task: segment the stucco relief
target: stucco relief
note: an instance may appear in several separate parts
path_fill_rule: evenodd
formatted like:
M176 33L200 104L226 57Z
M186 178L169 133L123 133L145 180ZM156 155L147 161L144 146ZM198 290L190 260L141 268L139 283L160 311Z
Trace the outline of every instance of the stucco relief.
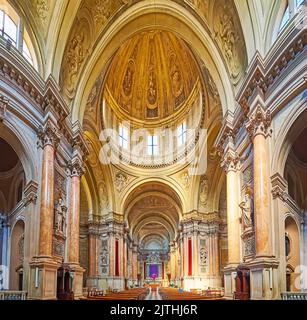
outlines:
M83 0L74 22L66 47L63 61L61 69L61 77L60 82L62 86L66 88L66 94L68 98L72 99L75 86L81 70L96 40L99 36L102 29L117 11L124 5L125 5L131 1L117 0Z
M47 20L49 14L50 6L50 0L35 0L34 3L34 5L36 9L36 13L39 18L43 24L45 24Z
M234 81L238 81L243 70L245 62L245 49L243 33L240 27L240 21L233 3L231 1L217 0L214 5L214 10L216 18L213 23L213 27L216 39L225 58L231 75Z
M185 0L205 22L213 32L213 37L217 42L224 56L232 78L235 84L240 79L245 66L247 62L246 59L246 49L244 43L244 38L239 18L233 1L226 0ZM214 12L214 15L210 15L210 12ZM215 18L210 19L211 16Z
M210 3L215 2L211 0L184 0L197 10L200 14L206 18L207 17L209 13Z
M88 53L88 49L86 49L89 45L86 40L85 36L86 32L82 28L70 41L66 56L66 62L67 68L65 70L67 89L70 93L72 91L74 86L77 79L78 74L85 59Z
M115 176L115 185L118 192L122 192L122 191L126 186L128 182L128 178L127 175L121 172L118 172Z
M208 199L209 186L208 185L208 177L206 176L204 176L201 181L200 184L199 202L202 207L205 207L207 205Z
M109 240L105 239L101 241L101 249L99 257L100 263L99 262L101 274L106 275L104 274L108 274L109 270L109 254L108 241Z
M181 183L184 188L184 189L188 190L190 186L191 182L191 177L188 172L189 171L184 172L180 177Z
M98 186L99 201L100 211L101 215L104 215L109 213L109 204L108 195L105 183L104 182L100 182Z

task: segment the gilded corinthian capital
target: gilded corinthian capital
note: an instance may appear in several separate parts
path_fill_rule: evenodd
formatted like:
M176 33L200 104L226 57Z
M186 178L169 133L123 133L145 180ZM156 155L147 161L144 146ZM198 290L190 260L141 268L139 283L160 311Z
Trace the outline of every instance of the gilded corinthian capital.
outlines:
M271 114L269 110L265 111L261 106L258 106L255 111L249 118L249 120L246 125L246 128L249 133L251 137L255 137L256 135L261 134L266 136L268 134L272 119L272 118Z
M39 127L37 137L38 135L38 144L43 148L48 145L50 145L54 147L55 148L57 147L60 141L60 137L58 131L58 130L54 124L50 121L47 121L45 125Z
M85 172L84 164L83 161L78 158L68 162L67 169L68 174L72 177L82 177Z
M229 152L226 152L222 160L221 166L223 167L226 172L232 171L236 171L238 170L238 166L240 162L240 158L238 154L235 152L231 150L227 151Z

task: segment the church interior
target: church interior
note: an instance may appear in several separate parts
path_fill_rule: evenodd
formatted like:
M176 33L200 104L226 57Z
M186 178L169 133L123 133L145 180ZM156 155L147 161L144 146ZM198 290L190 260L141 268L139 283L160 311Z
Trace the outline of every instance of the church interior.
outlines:
M0 300L79 300L127 299L192 300L214 299L245 300L307 300L307 31L307 2L303 0L0 0Z

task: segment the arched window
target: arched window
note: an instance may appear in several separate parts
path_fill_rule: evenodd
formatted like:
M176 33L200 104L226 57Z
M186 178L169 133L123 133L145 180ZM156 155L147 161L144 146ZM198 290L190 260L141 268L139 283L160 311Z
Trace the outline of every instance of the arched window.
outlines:
M20 52L23 56L31 65L37 69L37 62L35 58L35 52L26 28L24 26L23 22L16 12L9 4L6 0L0 0L0 38L1 38L8 42Z
M290 19L290 9L288 5L283 15L282 21L281 22L279 31L282 31L289 21Z
M306 1L304 0L296 0L296 5L297 7L301 5Z

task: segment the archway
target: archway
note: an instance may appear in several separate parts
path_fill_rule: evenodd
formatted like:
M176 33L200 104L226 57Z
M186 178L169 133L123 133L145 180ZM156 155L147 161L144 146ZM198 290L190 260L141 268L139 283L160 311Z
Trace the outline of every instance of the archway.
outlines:
M8 143L4 139L0 138L0 149L2 153L0 160L0 260L1 282L1 289L7 289L12 288L15 290L22 288L22 275L23 269L21 260L19 260L19 244L22 251L23 243L23 237L21 240L21 236L24 232L24 223L21 228L20 224L16 224L16 233L14 229L13 231L11 239L11 257L9 257L10 239L10 227L14 222L18 215L20 204L23 199L23 192L25 185L25 173L19 157L16 153L12 146ZM23 253L21 258L20 259L23 259Z
M297 225L295 221L292 217L287 217L285 221L285 245L286 251L285 249L286 263L287 266L286 271L286 290L290 292L300 291L300 288L298 288L297 283L298 279L296 278L300 275L299 271L300 259L300 238L299 231Z
M170 262L170 249L171 245L176 239L181 213L181 206L179 198L175 191L165 184L156 182L147 182L138 187L129 194L125 204L125 219L126 223L129 228L129 233L138 252L137 266L132 266L132 275L137 276L140 285L147 284L154 282L163 285L169 285L170 278L175 278L175 274Z
M285 224L284 234L281 234L281 241L284 241L285 255L286 291L301 291L298 278L300 271L300 265L303 265L302 261L305 261L306 257L303 252L302 248L307 244L307 237L306 228L300 229L300 225L305 219L307 207L306 199L307 191L307 186L306 182L307 174L307 128L306 124L307 114L306 110L301 111L299 110L289 116L289 120L288 130L284 133L285 137L280 151L280 155L278 165L281 169L287 186L287 195L284 200L287 206L287 211L285 215Z
M15 225L12 231L11 237L10 268L10 290L21 291L23 290L23 271L24 249L24 235L25 225L23 221L19 220Z

